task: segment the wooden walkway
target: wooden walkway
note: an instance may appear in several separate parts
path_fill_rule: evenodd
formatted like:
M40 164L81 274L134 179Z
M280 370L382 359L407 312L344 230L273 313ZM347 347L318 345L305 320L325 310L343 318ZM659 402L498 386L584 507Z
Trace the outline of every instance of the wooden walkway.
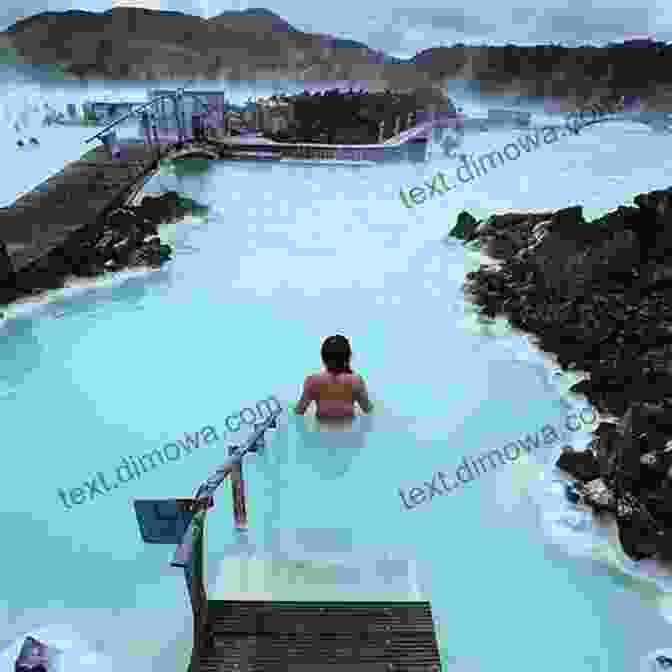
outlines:
M208 600L208 636L198 667L189 672L440 672L441 667L430 604L426 602L268 602L246 601L236 602Z
M68 163L62 170L19 198L10 207L0 207L0 288L13 273L19 276L25 272L27 276L40 269L42 261L47 266L50 253L57 256L66 244L76 245L102 228L104 214L128 202L157 167L159 158L199 155L212 159L223 158L260 158L253 156L241 156L241 149L265 152L274 151L278 158L307 158L314 153L325 159L339 159L338 152L345 152L341 159L363 160L361 154L368 151L379 160L385 152L391 152L397 159L403 143L396 147L379 145L363 146L331 146L307 143L266 143L241 147L242 143L210 138L203 141L188 142L180 151L175 151L173 142L150 146L144 143L123 144L121 158L110 158L106 148L102 145L92 150L78 160Z
M12 206L0 208L0 242L5 244L14 271L18 273L28 268L65 243L72 236L97 225L103 214L125 203L157 166L157 147L151 148L143 144L123 145L123 155L119 158L111 159L103 146L96 147L82 159L69 163L58 173L17 199ZM166 152L168 146L162 145L159 150L162 154Z

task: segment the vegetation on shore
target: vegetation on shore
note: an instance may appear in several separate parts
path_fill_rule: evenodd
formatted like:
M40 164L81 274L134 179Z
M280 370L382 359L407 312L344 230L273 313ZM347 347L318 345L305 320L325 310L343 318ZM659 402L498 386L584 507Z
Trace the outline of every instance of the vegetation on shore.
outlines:
M374 144L378 142L380 123L385 123L384 134L386 139L393 134L397 118L401 124L401 128L405 128L410 114L429 110L429 105L434 105L437 112L455 112L454 106L439 89L427 88L402 93L394 92L388 89L379 93L372 93L361 90L342 92L336 89L311 94L308 90L289 98L294 104L294 122L285 130L266 135L274 140L282 142L322 142L330 144Z

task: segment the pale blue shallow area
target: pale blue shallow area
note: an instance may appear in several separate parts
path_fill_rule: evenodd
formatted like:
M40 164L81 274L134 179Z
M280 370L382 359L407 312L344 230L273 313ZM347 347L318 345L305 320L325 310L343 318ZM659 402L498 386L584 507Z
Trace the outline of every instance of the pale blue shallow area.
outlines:
M400 548L417 562L418 589L434 608L445 669L463 672L510 669L551 672L634 672L645 653L670 644L665 595L640 578L632 578L608 556L578 549L571 527L563 538L548 533L541 478L557 455L561 442L540 446L530 458L488 473L454 493L405 511L398 490L421 485L440 469L452 475L464 456L474 457L552 425L562 427L570 400L561 392L571 381L564 375L551 382L554 365L503 323L479 324L460 292L467 272L479 266L479 257L455 242L440 242L464 207L478 216L511 210L553 209L584 202L587 218L602 214L644 191L668 186L663 177L671 169L669 144L642 128L599 128L576 138L565 138L452 193L408 211L398 192L431 180L437 170L454 171L454 163L443 157L423 166L403 164L365 169L330 167L217 163L202 170L164 167L148 190L176 189L210 206L209 216L165 227L163 234L175 247L174 259L159 272L122 274L93 283L75 283L38 301L13 306L0 330L0 407L3 443L0 505L4 544L0 593L0 644L5 646L28 631L68 626L114 670L184 670L192 621L181 573L169 565L174 547L143 545L132 508L133 498L189 496L225 457L225 446L246 433L225 437L225 417L274 394L284 406L297 400L304 375L318 370L321 339L338 332L352 339L354 368L365 374L373 398L383 404L366 431L343 436L342 444L284 416L266 451L246 464L251 543L266 548L280 530L301 528L350 529L352 548ZM111 475L123 459L147 452L208 426L214 427L220 439L91 501L66 510L56 490L79 487L98 471ZM6 203L77 156L88 129L40 129L42 148L18 159L0 194ZM230 495L225 490L209 518L208 549L214 566L232 543ZM484 153L511 141L505 131L467 138L467 152ZM6 151L19 157L13 129L0 136ZM586 432L563 437L586 442Z

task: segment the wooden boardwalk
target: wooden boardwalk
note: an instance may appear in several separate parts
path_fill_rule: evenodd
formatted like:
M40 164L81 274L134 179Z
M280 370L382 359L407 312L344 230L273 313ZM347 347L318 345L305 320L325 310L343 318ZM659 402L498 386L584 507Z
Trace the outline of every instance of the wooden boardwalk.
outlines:
M144 181L157 168L159 157L164 158L169 154L173 158L198 154L211 159L224 158L260 158L253 156L239 156L243 149L265 152L273 151L277 158L310 158L314 153L321 159L338 158L338 152L354 153L353 157L343 155L343 159L362 160L361 153L372 152L379 160L385 152L392 152L395 158L400 158L401 143L398 147L378 145L364 146L332 146L307 143L243 143L225 139L210 138L203 141L188 142L176 153L173 142L150 146L144 143L124 144L121 158L111 158L103 145L97 147L78 160L68 163L62 170L20 197L10 207L0 207L0 286L11 273L31 272L52 253L57 254L63 245L85 239L102 226L104 214L130 201Z
M14 271L19 273L29 268L65 243L73 236L96 227L105 213L125 203L157 166L157 149L141 144L123 145L121 158L111 159L104 146L96 147L83 158L69 163L58 173L17 199L12 206L0 208L0 243L4 243ZM163 145L158 149L163 156L169 146Z
M197 667L189 672L440 672L441 667L430 604L426 602L268 602L245 601L236 602L208 600L208 636Z

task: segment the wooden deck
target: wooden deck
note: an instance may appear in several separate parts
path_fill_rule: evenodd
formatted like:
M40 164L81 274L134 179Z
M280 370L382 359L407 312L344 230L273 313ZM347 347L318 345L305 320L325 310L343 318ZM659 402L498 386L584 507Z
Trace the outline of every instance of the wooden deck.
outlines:
M236 602L208 600L208 631L199 666L189 672L440 672L441 667L430 604L426 602L266 602L244 601Z
M365 164L392 161L400 161L410 159L416 161L425 161L426 138L413 138L407 142L392 144L344 145L334 145L315 143L276 142L265 138L210 138L211 145L217 148L221 158L232 159L265 160L308 160L328 164L341 161L357 162Z
M5 243L14 272L21 272L63 244L72 236L96 224L101 215L125 202L143 180L157 166L157 151L142 144L124 145L122 157L111 160L103 146L97 147L82 159L69 163L58 173L17 199L12 206L0 208L0 241ZM168 146L163 145L159 151L165 152Z

